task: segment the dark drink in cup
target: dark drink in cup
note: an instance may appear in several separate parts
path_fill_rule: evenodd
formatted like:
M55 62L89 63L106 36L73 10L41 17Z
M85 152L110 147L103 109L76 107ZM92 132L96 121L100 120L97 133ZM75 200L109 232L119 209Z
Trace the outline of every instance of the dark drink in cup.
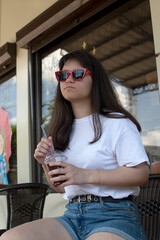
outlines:
M45 162L44 163L46 164L48 172L55 169L60 168L62 167L56 166L50 166L49 163L59 161L64 161L68 158L67 157L58 153L53 153L55 154L46 156ZM54 185L56 186L62 183L63 182L58 182L54 183ZM54 175L54 177L60 176L58 175Z
M49 166L49 164L47 164L47 166L50 172L51 171L55 169L60 168L62 167L56 166ZM63 182L57 182L53 184L55 185L56 186L62 183ZM59 175L54 175L54 177L61 176Z

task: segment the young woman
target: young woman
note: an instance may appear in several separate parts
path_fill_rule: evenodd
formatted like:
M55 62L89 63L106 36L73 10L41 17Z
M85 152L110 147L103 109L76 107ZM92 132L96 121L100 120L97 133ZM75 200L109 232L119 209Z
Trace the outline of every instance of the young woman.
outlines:
M123 109L118 100L111 84L101 64L94 56L83 50L79 50L70 53L62 57L59 64L60 71L56 72L56 77L58 81L58 85L55 106L50 126L48 139L42 138L35 151L34 156L37 160L42 165L49 183L53 189L60 193L65 193L64 198L68 200L67 209L62 217L44 219L25 224L10 230L1 237L4 240L26 240L30 239L47 240L53 239L57 240L119 240L123 239L130 240L145 240L145 235L140 223L138 211L135 204L132 200L132 196L138 195L139 187L147 182L148 176L148 159L143 146L139 133L141 129L139 124L128 112ZM56 150L60 150L68 159L64 162L50 163L50 166L58 166L62 168L51 170L48 174L44 161L46 156L50 150L50 145ZM55 182L62 182L55 187Z

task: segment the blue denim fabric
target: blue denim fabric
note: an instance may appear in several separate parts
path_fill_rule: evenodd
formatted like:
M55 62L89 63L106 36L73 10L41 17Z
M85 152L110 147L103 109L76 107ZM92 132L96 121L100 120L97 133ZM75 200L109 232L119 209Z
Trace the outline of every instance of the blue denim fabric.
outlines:
M122 200L117 203L105 202L101 201L100 203L69 203L66 207L67 209L62 217L57 217L56 219L61 222L68 231L73 239L74 240L84 240L92 234L96 232L109 232L114 233L122 237L127 240L146 240L144 230L140 223L139 213L136 205L134 202L126 200Z

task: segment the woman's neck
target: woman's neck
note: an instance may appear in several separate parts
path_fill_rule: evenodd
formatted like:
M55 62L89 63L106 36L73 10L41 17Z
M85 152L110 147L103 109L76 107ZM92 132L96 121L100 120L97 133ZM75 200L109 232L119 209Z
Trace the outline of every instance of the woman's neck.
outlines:
M93 112L91 108L90 104L78 103L72 103L72 107L75 118L78 119L86 117L92 114L93 114Z

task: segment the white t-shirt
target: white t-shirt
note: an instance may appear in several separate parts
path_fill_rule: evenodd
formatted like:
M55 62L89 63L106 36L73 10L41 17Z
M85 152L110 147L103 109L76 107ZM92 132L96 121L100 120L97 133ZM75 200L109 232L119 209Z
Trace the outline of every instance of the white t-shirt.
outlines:
M143 162L149 162L144 148L142 142L141 138L136 126L128 119L122 118L118 119L112 118L108 118L100 115L100 119L102 126L102 134L100 138L96 143L90 144L94 137L94 132L92 120L92 115L81 119L75 119L74 121L70 139L69 147L64 151L64 155L68 158L67 162L81 168L90 169L113 169L118 168L125 165L125 166L130 167L135 166ZM99 185L87 184L81 185L72 185L65 187L64 199L70 200L77 195L91 194L99 196L111 196L114 198L122 198L126 197L130 195L138 195L139 191L139 187L119 187Z

